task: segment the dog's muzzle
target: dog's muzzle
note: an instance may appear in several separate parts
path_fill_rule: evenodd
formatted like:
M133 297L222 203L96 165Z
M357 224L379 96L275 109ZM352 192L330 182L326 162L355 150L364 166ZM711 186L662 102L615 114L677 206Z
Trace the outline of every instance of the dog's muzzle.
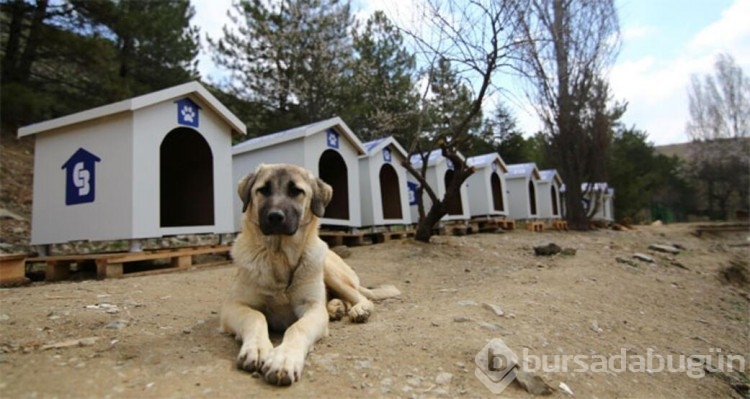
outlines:
M261 231L264 235L293 235L296 233L299 226L299 218L293 212L275 208L277 209L270 209L262 213L259 223Z

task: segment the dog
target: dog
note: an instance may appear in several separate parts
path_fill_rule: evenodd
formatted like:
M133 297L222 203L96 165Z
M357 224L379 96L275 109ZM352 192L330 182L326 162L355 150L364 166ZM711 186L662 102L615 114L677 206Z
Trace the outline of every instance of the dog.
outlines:
M305 168L284 164L267 164L260 167L239 181L238 194L242 201L242 230L233 245L231 253L238 270L228 297L222 305L220 319L222 332L232 334L242 342L236 362L237 367L244 371L261 373L267 382L276 385L289 385L300 380L305 358L315 342L328 334L328 321L341 319L346 313L352 322L365 323L372 314L374 306L371 300L383 299L399 295L399 291L393 286L385 286L375 289L362 288L355 272L318 237L319 220L332 196L332 188ZM274 348L269 338L269 330L284 332L281 344Z

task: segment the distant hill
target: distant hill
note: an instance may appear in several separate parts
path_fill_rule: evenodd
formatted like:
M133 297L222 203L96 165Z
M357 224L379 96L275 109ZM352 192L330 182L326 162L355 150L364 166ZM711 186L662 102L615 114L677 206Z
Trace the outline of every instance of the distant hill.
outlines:
M676 156L683 160L687 160L689 153L690 148L693 143L689 142L684 143L670 144L669 145L655 146L654 148L657 153L662 154L669 157Z

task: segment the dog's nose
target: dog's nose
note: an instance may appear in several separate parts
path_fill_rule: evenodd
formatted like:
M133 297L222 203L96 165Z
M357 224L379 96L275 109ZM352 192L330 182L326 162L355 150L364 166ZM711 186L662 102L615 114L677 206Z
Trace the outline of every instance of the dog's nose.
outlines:
M273 210L268 213L267 218L268 222L272 224L280 224L284 222L285 218L284 213L278 210Z

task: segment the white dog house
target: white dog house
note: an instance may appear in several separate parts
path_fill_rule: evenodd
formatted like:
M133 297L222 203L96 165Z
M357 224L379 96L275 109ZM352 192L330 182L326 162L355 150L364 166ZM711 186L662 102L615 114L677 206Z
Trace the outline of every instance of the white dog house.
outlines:
M77 240L103 240L136 239L178 234L223 233L234 231L233 213L227 206L232 203L231 138L233 133L245 133L245 125L202 86L195 81L156 92L21 128L18 133L19 137L36 135L31 244L51 244Z
M333 196L321 221L322 225L356 228L361 226L359 157L368 154L362 144L340 117L330 119L268 135L248 140L232 147L232 163L234 182L238 181L263 163L287 163L305 167L333 187ZM235 230L240 231L241 205L238 195L234 194ZM237 193L233 188L232 193Z
M411 223L411 216L409 208L409 199L407 187L407 172L402 163L408 155L404 148L392 136L364 143L367 155L360 158L360 192L362 216L362 226L375 226Z
M425 179L441 200L444 196L448 185L454 173L454 167L452 162L443 156L441 150L437 149L432 151L428 154L428 163ZM448 214L441 219L445 221L454 220L470 220L470 216L467 185L465 181L460 188L460 195L453 201L447 204L448 210ZM418 182L410 175L408 177L409 200L412 222L415 223L419 221L418 207L416 197L416 190L418 186ZM416 170L420 170L422 166L422 159L420 155L416 154L411 157L410 162ZM422 196L425 212L428 212L432 204L430 199L425 191ZM463 160L464 158L460 153L459 155Z
M613 203L614 197L614 188L610 187L606 182L601 182L597 183L582 183L581 188L583 195L584 207L588 213L592 206L596 206L596 210L591 219L597 221L603 221L610 222L614 220L614 207Z
M507 172L507 167L498 153L490 153L467 158L467 164L475 168L475 173L470 176L467 180L470 213L472 217L493 216L507 216L508 212L508 206L507 195L505 195L506 188L505 175Z
M538 218L543 219L560 219L562 216L562 211L561 188L563 184L561 177L554 168L549 170L543 170L539 172L540 178L537 182L536 190L537 194Z
M540 173L535 163L524 163L507 165L508 172L505 176L506 182L509 207L509 216L514 219L519 220L526 220L538 218L537 182L540 180Z

